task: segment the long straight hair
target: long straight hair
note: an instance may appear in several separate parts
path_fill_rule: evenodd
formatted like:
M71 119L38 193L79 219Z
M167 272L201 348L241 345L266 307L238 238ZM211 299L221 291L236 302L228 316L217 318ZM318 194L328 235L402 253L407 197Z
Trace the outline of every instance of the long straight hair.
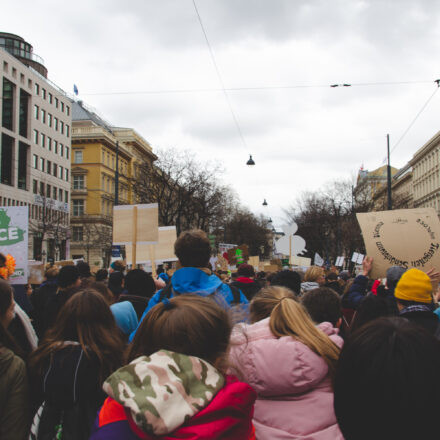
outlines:
M12 303L13 299L13 291L11 285L6 281L0 278L0 318L3 318L6 313L9 309ZM24 354L23 352L7 329L0 321L0 348L3 347L7 348L14 352L17 355L24 358Z
M279 286L272 286L261 290L253 299L250 306L251 321L255 322L270 316L270 329L274 336L279 337L290 336L307 346L311 350L324 359L328 366L331 377L335 371L340 351L339 347L323 332L314 324L307 312L303 307L296 299L293 293L289 289Z
M47 360L55 352L65 348L65 341L74 341L80 344L86 356L90 358L97 357L100 369L100 380L104 381L109 375L122 365L124 345L122 336L109 307L102 295L94 290L86 289L75 294L67 301L60 311L53 326L46 333L41 345L31 355L29 361L30 369L42 374Z

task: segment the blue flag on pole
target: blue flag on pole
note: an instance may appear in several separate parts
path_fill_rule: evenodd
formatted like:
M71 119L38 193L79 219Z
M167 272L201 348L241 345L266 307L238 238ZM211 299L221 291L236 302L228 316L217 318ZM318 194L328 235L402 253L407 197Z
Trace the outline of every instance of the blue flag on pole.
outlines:
M75 95L78 95L78 89L75 83L73 86L73 90Z

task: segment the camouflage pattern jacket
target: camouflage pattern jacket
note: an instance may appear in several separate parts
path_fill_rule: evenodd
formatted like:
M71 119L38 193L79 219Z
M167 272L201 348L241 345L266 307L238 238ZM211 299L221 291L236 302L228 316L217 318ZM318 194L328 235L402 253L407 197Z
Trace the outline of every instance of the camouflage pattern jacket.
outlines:
M111 375L103 385L103 389L109 396L98 414L91 440L110 440L159 439L168 440L181 438L190 439L214 439L227 438L233 440L255 439L254 430L252 423L253 410L256 394L250 386L237 380L232 376L225 377L210 364L198 358L162 350L148 357L141 356Z

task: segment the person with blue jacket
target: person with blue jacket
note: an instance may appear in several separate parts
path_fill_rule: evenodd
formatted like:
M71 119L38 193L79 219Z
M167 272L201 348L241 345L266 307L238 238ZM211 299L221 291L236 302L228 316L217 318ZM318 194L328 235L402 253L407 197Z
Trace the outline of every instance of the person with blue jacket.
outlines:
M248 301L241 291L222 282L209 268L209 262L211 254L210 242L207 235L204 231L196 229L182 232L174 244L175 255L177 256L182 267L174 273L168 286L156 293L150 300L139 322L139 326L142 321L151 308L152 308L165 298L171 298L177 295L190 293L206 297L211 297L219 304L227 307L240 304L246 314ZM136 331L130 335L130 340L133 338Z

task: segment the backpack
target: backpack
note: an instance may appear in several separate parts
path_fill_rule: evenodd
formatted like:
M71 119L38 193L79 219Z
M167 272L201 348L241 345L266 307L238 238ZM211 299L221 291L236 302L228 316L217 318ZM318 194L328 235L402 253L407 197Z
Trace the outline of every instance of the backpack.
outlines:
M180 293L174 290L172 286L171 281L167 286L163 288L161 292L159 297L158 302L160 302L165 298L170 299L172 294L175 296L180 295ZM238 305L240 304L240 290L234 286L228 285L230 289L233 296L233 301L231 302L231 306ZM223 284L223 282L214 292L209 295L210 296L211 296L215 295Z

